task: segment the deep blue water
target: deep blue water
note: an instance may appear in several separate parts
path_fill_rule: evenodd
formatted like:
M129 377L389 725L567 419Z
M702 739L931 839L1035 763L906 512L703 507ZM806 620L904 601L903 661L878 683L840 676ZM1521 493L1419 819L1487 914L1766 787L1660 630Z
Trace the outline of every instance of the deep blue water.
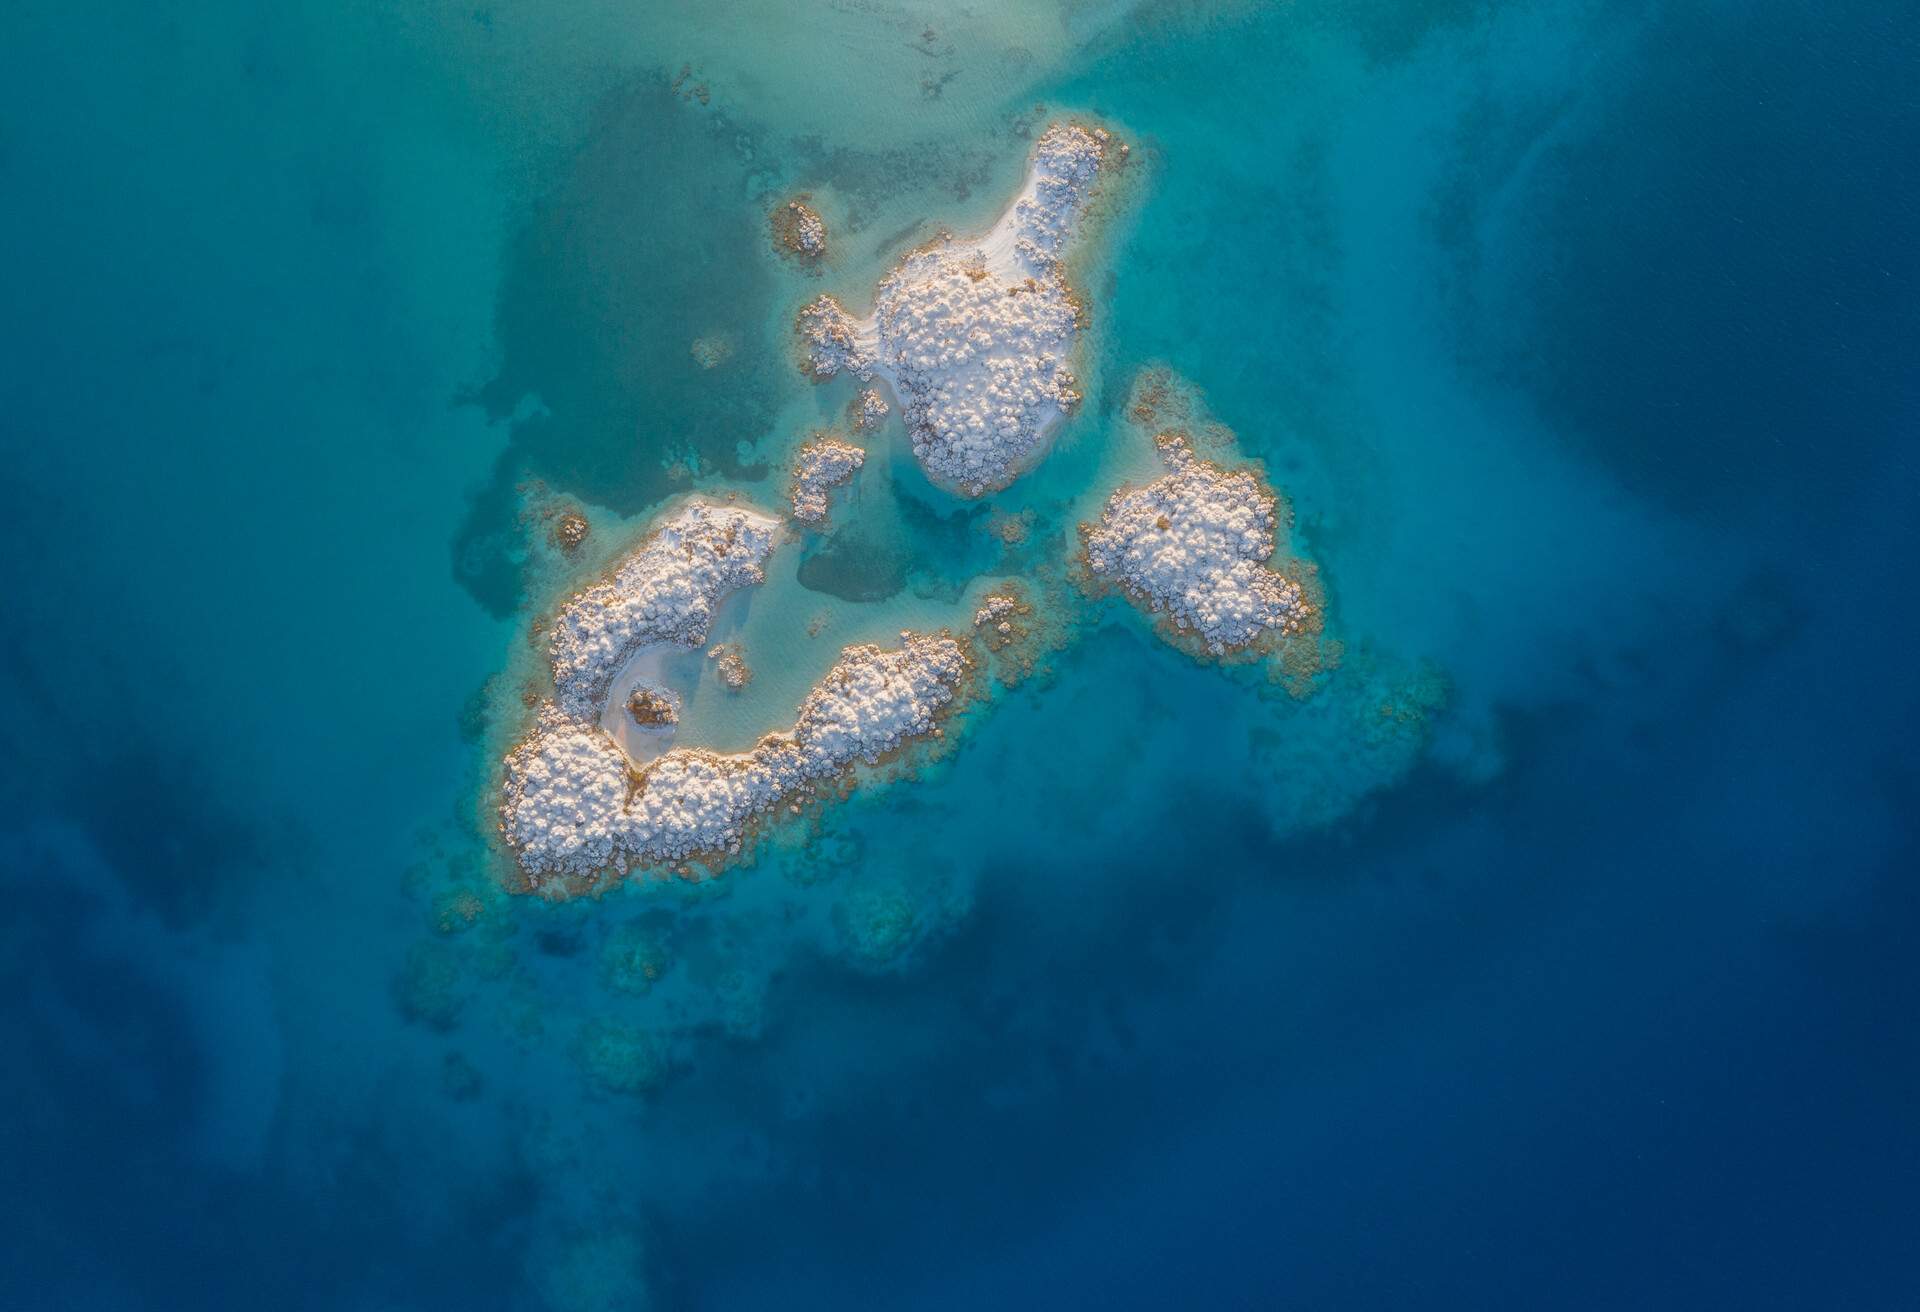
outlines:
M1920 1304L1919 1046L1920 811L1913 593L1920 409L1920 17L1876 5L1331 3L827 10L731 3L705 20L587 8L25 4L0 19L0 236L5 237L0 675L1 1305L23 1308L850 1307L1104 1306L1909 1308ZM681 475L774 490L799 384L767 331L818 285L778 267L759 227L768 197L816 187L866 254L915 222L990 214L1025 149L1008 125L1037 101L1099 116L1139 143L1142 183L1093 296L1102 383L1044 470L1041 500L1094 470L1137 366L1175 367L1289 493L1351 654L1338 679L1301 706L1174 654L1118 609L975 724L950 762L833 812L812 856L782 852L701 890L643 890L556 908L493 894L480 871L484 732L546 581L517 512L527 479L609 516L645 516ZM985 565L955 504L903 483L895 588L933 593ZM596 1080L582 1044L605 1021L664 1035L660 1085L637 1097ZM850 948L847 925L891 897L913 907L916 941L883 969ZM672 957L661 985L638 996L609 984L608 949L631 931ZM1449 698L1412 736L1381 729L1374 703L1444 684ZM726 369L700 373L686 343L720 329L739 341ZM443 933L450 893L479 888L481 923Z

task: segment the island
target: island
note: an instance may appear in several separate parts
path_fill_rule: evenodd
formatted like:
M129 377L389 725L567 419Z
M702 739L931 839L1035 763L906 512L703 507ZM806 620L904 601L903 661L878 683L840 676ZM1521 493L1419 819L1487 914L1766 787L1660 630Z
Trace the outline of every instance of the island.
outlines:
M742 853L756 825L807 788L844 781L854 765L876 766L914 741L938 733L941 719L963 698L974 660L969 642L945 632L920 635L902 632L898 648L849 645L825 677L808 694L791 729L766 735L748 753L724 754L697 748L672 749L637 767L604 730L568 715L552 701L540 707L534 732L507 756L500 809L500 829L532 891L567 897L621 877L636 868L697 860L716 868Z
M1040 458L1045 440L1082 397L1070 364L1084 310L1064 275L1063 257L1093 193L1113 140L1105 130L1058 122L1036 142L1023 186L987 234L972 240L945 235L909 254L879 283L870 315L857 319L832 295L819 296L800 311L798 326L811 376L824 380L844 371L886 384L901 408L915 456L934 483L970 499L1005 487Z
M1195 636L1208 653L1219 656L1270 646L1273 639L1301 635L1318 626L1319 612L1300 581L1268 566L1276 546L1276 497L1254 470L1228 471L1195 455L1185 436L1168 432L1155 440L1168 473L1140 488L1113 493L1096 524L1081 525L1083 563L1096 581L1116 586L1134 603L1165 620L1175 634Z
M814 430L791 450L784 517L753 505L740 490L688 497L640 527L639 542L592 577L584 521L554 531L571 590L535 628L546 673L520 682L522 707L502 732L491 803L516 890L556 898L595 893L639 871L699 881L744 857L779 818L804 814L935 738L971 703L1034 678L1100 611L1084 602L1114 593L1148 615L1162 638L1201 661L1268 660L1270 680L1307 697L1339 659L1337 644L1320 641L1325 601L1313 564L1284 552L1291 514L1258 465L1235 458L1232 432L1207 418L1197 392L1164 368L1145 369L1105 435L1122 444L1109 468L1146 478L1077 500L966 512L943 531L943 546L963 551L968 522L996 541L1003 579L974 576L920 592L907 630L871 614L812 685L786 668L761 685L794 689L750 748L731 719L724 751L705 744L699 707L754 713L746 646L767 628L719 615L729 599L767 584L769 562L786 542L804 563L822 548L835 497L866 465L870 452L833 428ZM943 237L909 254L879 283L870 315L857 319L831 296L816 297L798 315L809 371L821 378L848 371L861 381L844 412L854 433L872 433L899 407L918 463L936 488L966 500L1005 488L1041 458L1048 436L1081 399L1071 362L1084 317L1063 264L1103 172L1125 151L1104 129L1060 121L1034 143L1020 192L982 238ZM811 637L825 630L826 612L800 622L793 591L810 586L800 568L780 576L776 612ZM775 215L797 246L812 243L812 213L794 200ZM783 664L781 651L755 646L754 662ZM952 619L927 612L935 596Z
M838 439L828 432L814 436L799 448L791 476L790 502L794 521L818 528L828 519L829 495L832 489L847 484L864 463L867 454L862 448Z
M554 694L536 704L532 728L502 762L498 829L531 891L570 896L639 867L697 860L716 867L744 851L754 825L804 789L845 782L855 765L876 766L917 739L938 734L941 719L964 700L976 659L970 637L902 632L899 647L851 644L805 698L792 726L735 755L670 745L681 718L682 697L663 681L661 657L670 650L703 647L722 599L765 580L764 563L780 541L780 520L745 506L693 499L657 522L640 546L619 562L608 577L567 599L545 636ZM722 643L709 653L727 684L737 689L750 677L737 646Z

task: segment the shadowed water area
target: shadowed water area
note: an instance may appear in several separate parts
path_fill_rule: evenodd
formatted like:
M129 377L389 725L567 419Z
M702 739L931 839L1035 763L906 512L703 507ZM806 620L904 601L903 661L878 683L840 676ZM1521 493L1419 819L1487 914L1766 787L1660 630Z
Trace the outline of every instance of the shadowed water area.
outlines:
M1920 346L1913 17L1862 4L1145 3L817 5L721 0L710 6L23 7L0 23L0 234L8 239L0 650L0 1041L3 1304L23 1308L653 1308L1093 1306L1898 1308L1914 1304L1916 855L1912 577ZM494 827L498 760L544 687L540 624L690 491L784 511L794 450L818 430L848 435L853 384L801 376L792 316L823 291L862 311L888 267L939 231L981 232L1016 188L1036 135L1061 116L1106 124L1132 151L1080 263L1086 399L1032 473L975 504L930 485L890 414L821 530L796 530L713 629L753 670L740 692L691 652L683 740L731 752L782 726L846 645L970 622L989 586L1022 578L1035 634L924 751L772 826L749 860L706 883L637 879L572 902L509 895ZM1281 550L1317 566L1330 644L1309 668L1195 662L1131 605L1076 583L1077 526L1158 468L1130 388L1165 369L1205 450L1270 480L1294 515ZM802 193L828 223L829 254L812 265L777 252L768 215Z

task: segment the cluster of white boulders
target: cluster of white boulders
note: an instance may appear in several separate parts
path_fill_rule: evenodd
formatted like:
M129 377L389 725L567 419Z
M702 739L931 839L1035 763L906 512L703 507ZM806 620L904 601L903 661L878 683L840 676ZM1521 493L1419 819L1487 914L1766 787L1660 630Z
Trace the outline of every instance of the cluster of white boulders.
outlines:
M791 735L809 778L831 774L858 759L868 765L935 727L935 714L960 692L969 666L969 655L961 641L945 631L920 636L902 630L900 648L886 650L868 643L846 647L837 663L803 701Z
M552 880L697 858L718 859L740 851L752 822L803 788L835 778L857 762L876 765L884 755L936 730L939 714L961 693L972 659L963 642L944 632L919 636L903 632L899 649L851 645L804 701L791 731L766 736L750 752L728 755L692 748L671 750L636 772L606 734L565 715L551 703L541 709L534 734L506 758L501 830L535 890Z
M800 312L799 329L808 349L808 369L819 379L847 370L863 378L884 377L902 407L916 455L929 476L970 497L1007 485L1028 462L1052 428L1079 400L1078 385L1067 365L1077 335L1077 312L1059 260L1092 191L1108 141L1108 133L1057 123L1036 144L1025 185L1014 202L983 239L965 241L949 236L906 257L879 285L872 316L857 321L831 296L821 296Z
M550 631L549 652L558 704L565 713L584 722L597 716L617 671L640 647L659 641L694 647L704 641L718 603L732 591L764 581L763 563L779 539L780 520L754 510L694 500L655 531L640 549L623 561L609 580L584 590L567 603Z
M865 379L873 378L876 346L871 321L856 320L833 296L823 294L801 308L796 326L807 348L806 367L815 379L826 380L844 371Z
M716 672L722 684L732 691L741 691L751 682L753 674L745 659L743 648L738 642L717 644L707 652L707 657L715 663Z
M796 222L794 226L794 243L799 253L808 256L817 257L825 253L827 236L826 227L819 215L807 207L795 201Z
M1012 206L1012 234L1023 258L1035 269L1055 266L1090 193L1111 138L1107 131L1065 123L1051 125L1036 143L1025 188Z
M877 430L891 409L877 388L867 387L859 391L849 406L849 420L855 431L861 433L869 433Z
M764 581L763 563L778 541L780 520L747 508L694 500L662 523L603 581L569 599L548 634L548 651L556 695L539 706L533 732L506 757L501 815L502 831L528 875L593 872L617 861L629 843L623 811L632 790L630 760L597 722L616 673L641 649L655 642L697 647L706 638L717 606L729 592ZM669 731L679 717L679 700L670 689L636 687L626 711L643 728Z
M1011 618L1020 613L1023 608L1018 599L1008 594L989 594L975 611L973 622L976 628L992 626L1002 630Z
M530 879L553 874L587 874L613 864L625 841L624 811L631 789L628 758L601 728L571 718L550 701L540 707L534 732L506 757L501 819L503 835Z
M1166 617L1177 631L1196 634L1213 654L1226 654L1269 638L1303 633L1312 621L1313 607L1300 584L1266 565L1276 547L1276 498L1252 471L1228 472L1199 458L1182 437L1166 435L1158 444L1170 472L1139 489L1118 491L1106 503L1098 525L1081 525L1086 566L1097 579L1118 585L1136 604Z
M801 199L793 199L774 211L772 221L776 244L786 253L808 260L816 260L825 255L827 247L827 228L821 216Z
M1026 286L1004 287L981 265L965 264L951 252L937 249L913 257L881 286L876 308L882 356L889 367L916 456L931 477L972 496L1008 483L1016 466L1033 453L1047 428L1066 410L1061 393L1074 387L1065 365L1075 337L1075 311L1058 276L1030 279Z
M990 652L998 654L1026 641L1031 635L1033 608L1024 599L1025 594L1013 580L1001 584L1001 590L986 595L974 612L973 625L976 636Z
M828 516L830 490L848 483L864 463L866 453L862 448L822 434L799 447L792 472L791 503L794 520L811 525L820 525Z

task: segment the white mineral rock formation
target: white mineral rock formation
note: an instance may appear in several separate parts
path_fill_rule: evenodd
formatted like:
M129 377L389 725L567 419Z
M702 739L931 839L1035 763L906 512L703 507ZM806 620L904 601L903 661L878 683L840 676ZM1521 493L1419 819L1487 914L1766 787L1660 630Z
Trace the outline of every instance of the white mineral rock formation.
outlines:
M732 590L764 580L762 565L778 539L780 521L761 512L694 500L654 531L644 545L620 564L609 581L590 587L569 601L555 623L548 645L559 707L572 718L588 722L598 715L617 670L642 646L658 641L694 647L705 640L717 603Z
M909 255L878 286L872 315L858 321L830 296L819 297L801 312L798 326L809 348L808 369L822 379L846 369L863 379L884 378L902 409L917 457L930 477L969 497L1004 487L1035 459L1041 443L1080 396L1067 362L1076 339L1076 308L1061 270L1061 257L1092 192L1110 137L1102 130L1056 123L1036 143L1024 187L986 236L968 241L948 236Z
M534 734L507 756L501 814L503 835L526 871L585 875L615 862L624 846L626 828L623 810L630 792L629 761L602 729L574 721L551 702L542 705Z
M750 752L728 755L692 748L672 749L637 772L602 730L573 720L551 702L542 708L534 735L508 756L501 811L502 831L536 890L551 879L738 852L754 820L806 785L833 778L857 762L876 764L883 755L936 730L939 713L959 695L972 659L960 641L945 632L925 635L902 634L902 647L850 646L803 702L792 730L763 738Z
M776 208L772 215L772 224L776 246L785 253L807 261L816 261L826 254L828 234L824 219L801 198L795 198Z
M797 251L804 255L816 257L825 253L827 235L825 225L817 214L796 202L795 207L797 221L794 228L794 241Z
M1215 655L1245 648L1269 635L1299 634L1308 627L1314 611L1300 584L1266 565L1275 548L1276 498L1251 471L1227 472L1199 458L1182 438L1168 434L1158 444L1170 472L1141 488L1118 492L1107 501L1098 525L1082 525L1087 566L1097 578L1116 584L1139 606L1167 616L1176 630L1197 634Z
M872 386L860 390L849 406L849 417L855 432L870 433L878 429L891 408L878 390Z
M648 731L669 730L678 723L682 713L682 698L670 689L643 685L633 687L625 703L626 713L635 725Z
M794 520L815 526L825 521L829 508L829 491L847 483L864 463L866 453L862 448L822 435L800 446L792 476L791 501Z
M872 766L880 756L933 729L935 713L957 694L970 660L961 642L945 632L919 636L902 631L900 649L886 650L870 644L851 645L802 703L792 735L811 777L833 774L857 758Z
M816 379L826 380L845 370L868 380L875 373L869 326L853 318L832 296L822 294L799 311L798 328L808 347L807 368Z
M738 691L746 687L753 677L752 669L747 664L741 643L719 643L707 651L707 657L715 663L715 668L722 683L731 690Z

